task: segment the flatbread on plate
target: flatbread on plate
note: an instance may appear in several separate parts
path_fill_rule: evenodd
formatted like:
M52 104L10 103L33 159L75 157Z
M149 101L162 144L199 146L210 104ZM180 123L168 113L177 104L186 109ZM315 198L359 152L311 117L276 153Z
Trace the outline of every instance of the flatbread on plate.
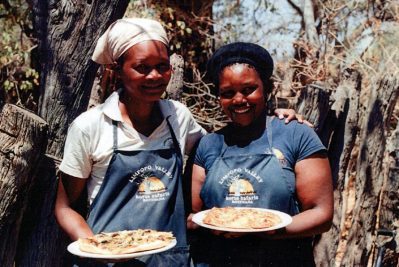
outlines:
M80 251L105 255L112 255L127 254L151 250L161 248L169 245L175 238L171 232L165 232L148 229L140 229L136 230L129 230L106 233L100 233L91 237L78 239L78 243Z

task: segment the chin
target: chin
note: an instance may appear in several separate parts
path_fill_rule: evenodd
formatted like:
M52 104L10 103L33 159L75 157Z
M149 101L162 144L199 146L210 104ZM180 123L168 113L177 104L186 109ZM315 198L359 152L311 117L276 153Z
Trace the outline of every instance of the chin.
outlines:
M253 122L254 121L247 122L232 120L233 124L240 127L246 127L252 124Z
M230 118L234 124L241 127L245 127L251 125L255 120L256 119L252 117L250 118L239 118L240 115L235 115L233 114Z
M147 97L143 97L142 100L144 102L158 102L161 98L161 96L151 96L153 97L149 96L145 96Z
M156 92L146 92L143 94L142 95L141 99L144 101L156 101L160 100L160 99L164 93L166 91L158 91Z

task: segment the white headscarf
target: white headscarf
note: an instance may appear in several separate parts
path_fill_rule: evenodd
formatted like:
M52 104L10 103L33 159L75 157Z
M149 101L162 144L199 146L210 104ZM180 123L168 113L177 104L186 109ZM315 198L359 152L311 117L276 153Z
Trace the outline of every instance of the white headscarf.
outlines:
M136 18L127 18L123 19L120 19L111 24L103 35L99 38L92 57L92 60L100 64L112 64L125 52L131 47L136 44L144 41L153 40L161 41L163 43L168 46L168 40L166 32L160 23L152 19Z

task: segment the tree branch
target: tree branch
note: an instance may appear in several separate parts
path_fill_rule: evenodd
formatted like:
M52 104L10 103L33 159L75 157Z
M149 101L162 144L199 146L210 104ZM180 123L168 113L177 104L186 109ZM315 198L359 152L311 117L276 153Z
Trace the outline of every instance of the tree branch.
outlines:
M294 9L295 10L297 11L299 15L303 18L303 9L302 11L300 7L295 4L297 3L295 3L291 0L287 0L287 1Z

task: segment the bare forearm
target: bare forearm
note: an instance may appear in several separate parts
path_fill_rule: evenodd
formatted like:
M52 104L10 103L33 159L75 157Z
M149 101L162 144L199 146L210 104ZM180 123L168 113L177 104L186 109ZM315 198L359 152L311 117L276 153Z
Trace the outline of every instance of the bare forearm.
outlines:
M60 226L68 235L73 241L77 240L79 238L83 238L94 235L92 231L82 216L74 210L68 207L63 207L56 211L56 218Z
M293 222L286 227L284 231L277 231L273 238L280 239L285 238L289 238L308 237L323 233L329 230L331 226L331 222L332 218L321 209L315 208L316 209L311 209L298 214L293 217Z
M56 201L55 206L55 216L60 226L69 236L72 240L76 240L79 238L83 238L94 235L93 233L83 217L72 207L75 207L85 187L86 179L77 178L61 173L61 177L58 188Z

